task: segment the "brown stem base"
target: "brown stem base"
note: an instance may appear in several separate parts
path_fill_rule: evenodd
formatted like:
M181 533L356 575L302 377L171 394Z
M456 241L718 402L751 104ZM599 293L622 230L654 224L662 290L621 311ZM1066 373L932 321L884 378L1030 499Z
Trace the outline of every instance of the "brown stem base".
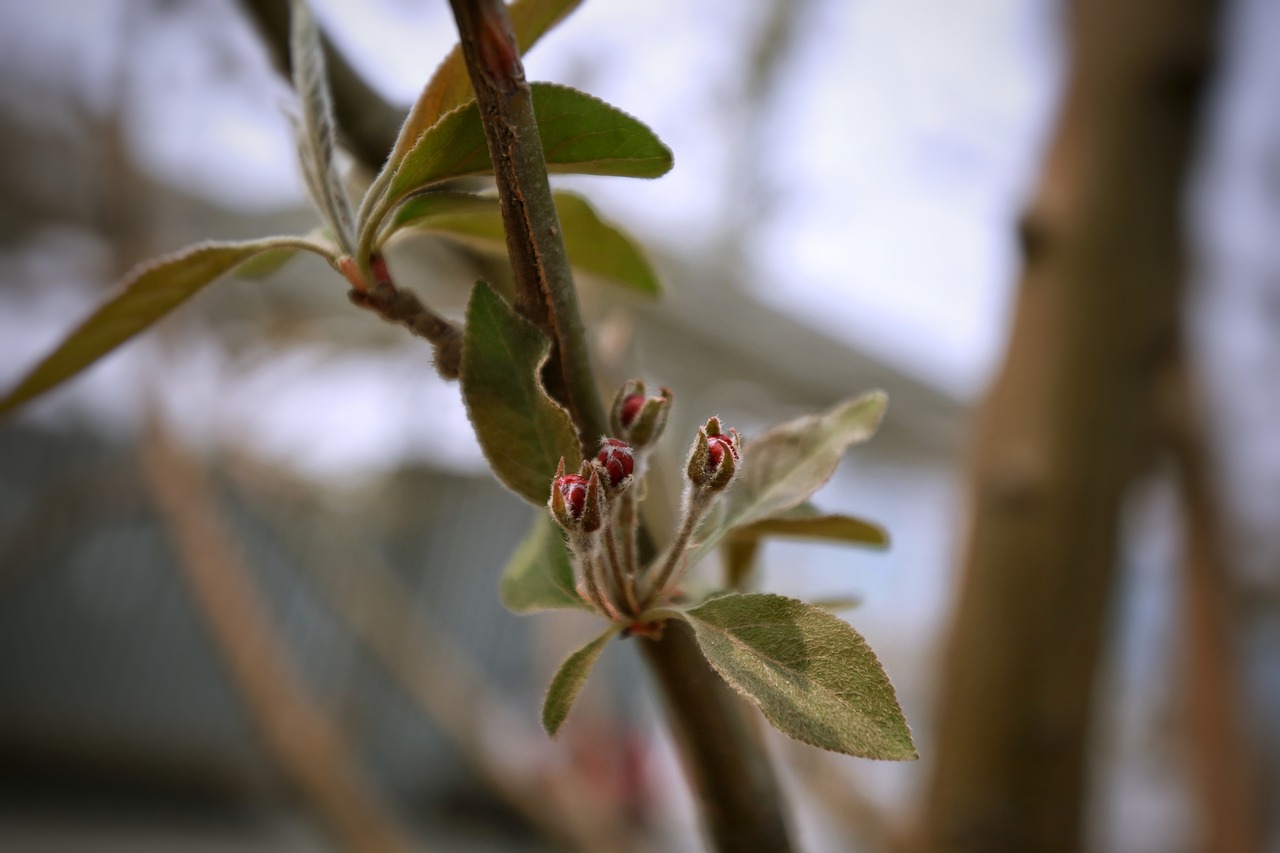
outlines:
M704 660L690 627L678 619L668 621L660 639L639 641L643 657L661 688L667 715L693 796L697 801L712 848L725 853L787 853L793 849L783 812L781 794L757 726L746 705Z

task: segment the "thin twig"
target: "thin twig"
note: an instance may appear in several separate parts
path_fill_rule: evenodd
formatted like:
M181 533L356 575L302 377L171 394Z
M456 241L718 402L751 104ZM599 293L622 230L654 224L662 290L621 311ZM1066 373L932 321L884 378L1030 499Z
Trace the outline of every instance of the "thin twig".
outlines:
M268 749L288 777L349 849L375 851L410 849L410 842L356 770L354 758L339 732L306 695L264 610L250 573L218 511L217 503L201 469L171 446L163 430L154 424L143 444L142 469L157 506L169 528L181 566L208 629L223 654L227 667Z

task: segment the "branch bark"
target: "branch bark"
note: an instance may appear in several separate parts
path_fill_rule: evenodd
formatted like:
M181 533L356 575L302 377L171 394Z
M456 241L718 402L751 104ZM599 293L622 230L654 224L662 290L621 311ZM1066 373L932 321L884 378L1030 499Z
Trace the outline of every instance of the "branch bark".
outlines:
M576 293L549 183L530 92L505 6L501 0L450 0L458 28L464 57L476 96L492 161L516 289L516 311L545 331L553 342L549 390L566 405L578 430L584 459L595 455L599 438L609 430L592 369Z
M1143 0L1126 4L1080 0L1072 10L1072 75L1038 190L1022 225L1024 268L1005 363L979 417L971 485L972 522L965 551L961 597L943 669L938 753L920 841L930 850L1080 850L1085 754L1093 685L1113 586L1119 509L1142 448L1139 436L1151 426L1154 387L1168 343L1176 338L1181 255L1180 220L1183 185L1212 54L1215 1Z
M749 709L727 684L706 664L690 627L681 619L668 621L659 640L640 639L642 654L662 691L668 719L707 832L716 850L746 853L784 853L791 850L781 794L761 738L757 720L748 715Z

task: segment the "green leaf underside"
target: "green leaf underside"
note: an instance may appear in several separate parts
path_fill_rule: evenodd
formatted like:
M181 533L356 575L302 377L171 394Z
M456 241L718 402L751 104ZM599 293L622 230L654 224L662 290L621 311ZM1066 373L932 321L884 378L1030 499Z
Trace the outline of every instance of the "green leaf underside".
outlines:
M291 4L291 40L290 47L294 87L300 99L302 110L302 124L299 135L299 146L304 176L315 202L345 251L351 253L354 243L354 217L335 160L335 127L322 46L318 29L306 2L296 1Z
M906 722L888 678L865 640L844 621L824 610L800 601L770 594L720 596L687 612L686 616L708 661L727 683L758 707L776 728L795 739L836 752L868 758L906 760L918 757Z
M480 445L495 474L506 486L535 505L545 506L558 461L563 457L569 466L575 468L580 452L577 436L567 411L547 395L539 380L540 368L548 357L549 342L537 328L519 316L486 282L476 283L467 308L460 378L463 399Z
M790 537L859 544L883 548L889 545L888 533L882 526L866 520L843 514L820 514L804 517L790 517L786 514L762 520L733 530L732 538L749 538L754 539L766 536Z
M522 614L551 609L573 608L590 609L574 590L574 575L568 552L560 532L546 513L541 513L528 534L507 563L500 581L500 596L505 606L513 612Z
M569 656L560 667L549 686L542 709L542 723L549 736L554 737L567 717L572 704L583 686L606 644L621 627L614 625L592 641Z
M388 163L390 169L400 162L422 133L437 122L442 115L474 99L474 93L460 48L456 44L434 73L415 103L405 121ZM581 0L516 0L507 10L520 54L525 53L548 31L580 5Z
M671 152L642 122L600 100L572 88L546 83L533 83L532 96L548 172L656 178L670 170L673 160ZM377 227L385 215L406 196L452 178L491 173L492 167L477 105L473 101L446 114L419 136L390 178L384 195L364 228Z
M601 219L589 203L581 196L568 192L554 192L554 197L561 230L571 265L579 272L604 278L647 295L656 295L661 291L657 276L640 250L625 234ZM500 207L496 197L452 192L432 192L412 197L399 207L383 236L383 241L397 230L407 227L434 232L458 241L478 251L505 257L507 249Z
M729 532L780 515L805 501L831 477L845 451L852 445L871 438L878 426L888 401L884 391L872 391L842 403L825 413L803 417L774 427L744 444L741 474L726 494L724 511L700 532L699 543L690 556L691 564L701 558Z
M283 248L307 249L333 260L327 247L305 238L276 237L235 243L205 243L189 247L177 253L147 262L126 276L117 294L104 303L31 371L0 402L0 413L9 411L70 378L154 323L207 285L253 257Z

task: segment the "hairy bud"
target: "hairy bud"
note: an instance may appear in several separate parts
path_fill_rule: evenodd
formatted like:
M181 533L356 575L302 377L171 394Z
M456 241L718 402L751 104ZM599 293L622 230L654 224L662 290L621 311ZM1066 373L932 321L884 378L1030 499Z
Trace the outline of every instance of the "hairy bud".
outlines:
M603 519L601 482L598 472L588 463L584 463L580 474L566 474L562 458L552 482L548 506L553 517L562 528L571 533L591 533L600 528Z
M658 396L646 396L645 384L639 380L630 380L625 383L614 400L610 418L613 433L637 449L647 448L656 442L665 428L673 396L668 388L661 388Z
M607 481L611 490L618 491L625 487L634 470L635 464L632 448L625 442L611 438L603 438L601 444L600 449L596 459L606 472Z
M726 433L722 432L718 418L712 417L701 427L691 449L686 472L694 486L716 492L724 490L733 480L737 472L740 452L739 447L740 439L735 429Z

